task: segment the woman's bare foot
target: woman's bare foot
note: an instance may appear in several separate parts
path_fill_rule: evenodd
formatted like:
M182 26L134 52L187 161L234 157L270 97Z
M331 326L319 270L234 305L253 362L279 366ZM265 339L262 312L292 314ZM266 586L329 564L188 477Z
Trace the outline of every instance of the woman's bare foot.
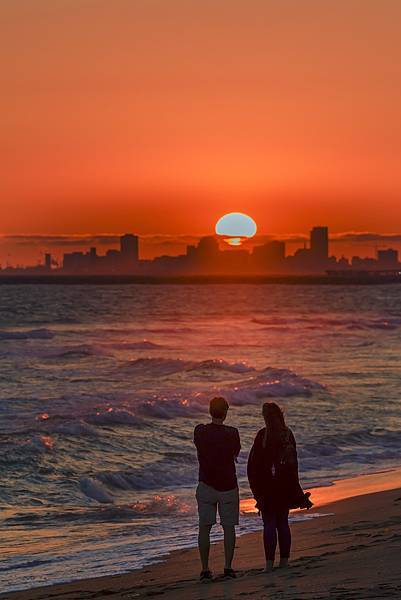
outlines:
M287 568L289 565L288 558L282 558L280 559L279 568Z
M266 564L264 571L266 573L271 572L273 571L273 567L274 561L270 560L268 560L267 559Z

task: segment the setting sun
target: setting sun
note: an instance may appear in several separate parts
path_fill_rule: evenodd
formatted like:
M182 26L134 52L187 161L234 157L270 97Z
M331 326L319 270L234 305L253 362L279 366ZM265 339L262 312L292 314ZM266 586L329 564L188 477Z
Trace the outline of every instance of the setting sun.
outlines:
M251 238L256 234L257 228L256 222L249 216L242 213L235 212L226 214L219 219L216 224L215 229L217 235L224 236L227 243L231 245L240 245L245 238Z

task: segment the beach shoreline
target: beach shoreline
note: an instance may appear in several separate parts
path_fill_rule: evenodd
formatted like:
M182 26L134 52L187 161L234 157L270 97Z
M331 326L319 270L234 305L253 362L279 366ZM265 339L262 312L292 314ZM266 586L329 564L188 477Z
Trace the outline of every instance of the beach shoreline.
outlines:
M199 561L196 548L173 551L162 561L128 573L32 588L0 595L1 599L20 600L43 600L47 598L101 598L106 596L114 598L144 598L159 594L168 600L215 598L240 598L246 593L250 598L269 598L269 587L278 593L280 598L393 598L401 596L401 570L396 549L401 537L399 533L401 521L401 468L337 481L331 486L312 489L315 505L309 514L322 516L293 523L293 540L292 565L288 572L278 569L269 575L261 572L264 563L261 533L249 533L238 537L235 564L239 576L237 580L225 581L218 574L222 572L223 556L222 541L212 545L211 560L216 577L214 583L205 586L198 583ZM344 569L348 573L351 564L353 569L348 578L342 577ZM336 589L336 578L344 581L342 586ZM316 595L311 595L310 585L314 586ZM378 560L381 566L378 571Z

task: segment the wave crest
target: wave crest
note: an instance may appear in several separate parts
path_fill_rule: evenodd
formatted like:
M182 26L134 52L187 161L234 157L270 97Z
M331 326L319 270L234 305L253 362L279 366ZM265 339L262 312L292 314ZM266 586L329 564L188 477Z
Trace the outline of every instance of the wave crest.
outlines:
M40 339L51 339L54 337L54 333L48 329L44 328L38 328L40 329L24 330L0 330L0 340L17 340Z
M386 317L356 318L352 315L348 317L324 317L320 316L256 318L251 319L251 322L263 326L264 329L275 331L279 329L291 331L298 328L322 330L326 331L333 328L351 330L395 330L401 327L401 318L392 316Z
M237 362L231 363L222 359L209 359L201 361L191 361L177 358L175 359L160 357L144 358L140 358L130 361L125 366L129 368L130 372L137 372L142 376L150 375L154 377L161 377L178 373L186 373L189 375L192 373L214 373L212 371L232 373L245 373L255 371L254 367L248 365L244 362Z

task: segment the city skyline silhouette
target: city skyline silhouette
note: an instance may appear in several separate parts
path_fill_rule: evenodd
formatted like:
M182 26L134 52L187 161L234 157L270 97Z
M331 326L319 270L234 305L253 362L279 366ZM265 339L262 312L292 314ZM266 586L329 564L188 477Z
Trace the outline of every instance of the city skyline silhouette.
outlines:
M310 230L309 241L292 253L287 252L286 242L279 239L272 239L260 244L250 244L250 240L245 240L241 246L230 246L229 240L222 241L222 236L210 235L201 237L197 244L188 244L184 253L175 255L163 254L151 259L142 258L140 253L141 237L132 233L127 233L119 237L119 249L109 248L101 255L95 245L84 251L65 252L60 263L55 260L50 252L45 252L43 263L35 266L17 267L6 266L0 270L0 275L67 275L71 276L114 275L149 276L157 277L231 275L250 276L273 275L287 276L298 275L319 275L328 274L332 276L362 273L392 273L398 276L401 268L398 250L389 246L376 250L376 257L361 257L355 254L350 260L343 256L336 256L330 249L329 227L325 226L315 226Z

